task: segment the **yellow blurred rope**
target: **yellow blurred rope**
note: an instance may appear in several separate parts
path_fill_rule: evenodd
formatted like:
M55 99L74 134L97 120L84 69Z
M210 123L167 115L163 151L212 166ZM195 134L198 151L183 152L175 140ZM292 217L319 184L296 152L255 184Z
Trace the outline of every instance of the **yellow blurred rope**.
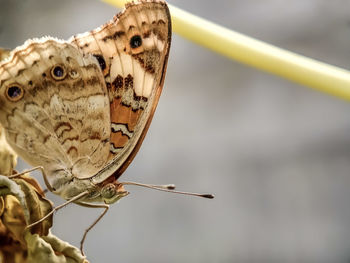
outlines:
M223 27L201 18L171 5L169 5L172 18L173 31L186 38L196 43L237 61L262 70L282 77L305 86L348 100L350 100L350 71L293 53L246 36ZM123 7L127 0L101 0L104 2L119 7Z

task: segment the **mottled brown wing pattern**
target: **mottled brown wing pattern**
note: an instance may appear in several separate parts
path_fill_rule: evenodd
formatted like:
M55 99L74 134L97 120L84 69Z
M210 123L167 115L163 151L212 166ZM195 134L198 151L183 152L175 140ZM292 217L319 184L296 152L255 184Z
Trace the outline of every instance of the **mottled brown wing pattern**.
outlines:
M171 26L169 10L163 1L153 0L127 4L125 11L115 16L113 20L99 28L88 33L76 36L69 40L86 54L93 54L97 59L103 72L108 92L110 104L111 129L109 162L103 170L93 179L97 182L101 182L113 173L118 177L129 165L141 144L153 116L161 91L165 74L171 38Z
M50 38L43 38L28 41L22 46L11 52L10 57L0 62L0 121L6 130L6 136L9 143L20 156L33 166L42 165L49 176L59 177L60 172L71 174L75 177L80 178L90 177L101 169L105 165L109 150L110 124L109 103L104 79L96 59L90 55L83 55L77 48L66 42Z

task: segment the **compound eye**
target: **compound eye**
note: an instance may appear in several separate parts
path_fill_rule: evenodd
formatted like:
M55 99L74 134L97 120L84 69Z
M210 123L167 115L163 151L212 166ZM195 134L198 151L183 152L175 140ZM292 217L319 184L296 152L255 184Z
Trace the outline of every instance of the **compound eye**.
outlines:
M11 84L13 85L9 85L6 89L6 96L10 101L14 102L18 101L23 97L24 93L23 87L18 84Z
M64 67L60 65L58 65L54 66L51 70L51 76L56 80L63 80L66 76L66 71Z
M113 198L116 194L117 191L116 190L114 185L112 184L109 184L105 185L102 189L101 194L104 199L109 199Z

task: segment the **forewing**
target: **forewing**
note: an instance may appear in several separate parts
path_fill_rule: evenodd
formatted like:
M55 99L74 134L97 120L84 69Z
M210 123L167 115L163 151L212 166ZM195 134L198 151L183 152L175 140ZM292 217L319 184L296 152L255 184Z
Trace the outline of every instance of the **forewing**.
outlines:
M133 159L141 144L149 126L157 104L162 89L166 68L171 39L171 22L168 7L164 1L152 0L128 4L123 12L115 16L113 20L101 27L88 33L73 37L70 41L86 54L93 54L98 60L103 71L109 97L110 105L111 127L109 163L94 177L95 182L101 182L113 173L116 178L124 171Z

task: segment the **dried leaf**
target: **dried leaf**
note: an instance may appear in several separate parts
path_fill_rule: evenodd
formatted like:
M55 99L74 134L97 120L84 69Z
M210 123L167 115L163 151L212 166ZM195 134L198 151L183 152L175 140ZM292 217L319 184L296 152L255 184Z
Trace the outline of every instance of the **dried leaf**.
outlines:
M36 234L33 235L28 232L25 237L28 244L28 263L89 263L81 253L79 249L70 245L66 242L62 241L50 233L48 236L41 237Z
M41 189L37 190L38 185L33 186L24 179L20 178L13 180L5 176L0 175L0 203L0 258L3 257L8 262L25 262L25 258L27 257L27 243L24 238L24 233L29 231L25 229L28 224L36 221L52 210L52 203L36 192L42 191ZM47 234L52 224L52 217L31 229L32 233Z
M31 224L41 219L53 209L53 205L51 201L47 199L43 196L43 192L37 183L35 179L31 178L28 176L22 176L13 180L18 184L25 195L26 202L29 212L30 217L29 218L28 223ZM34 226L30 229L32 234L47 235L49 230L52 225L52 216L46 220ZM35 183L35 186L29 183L27 182L31 182Z

